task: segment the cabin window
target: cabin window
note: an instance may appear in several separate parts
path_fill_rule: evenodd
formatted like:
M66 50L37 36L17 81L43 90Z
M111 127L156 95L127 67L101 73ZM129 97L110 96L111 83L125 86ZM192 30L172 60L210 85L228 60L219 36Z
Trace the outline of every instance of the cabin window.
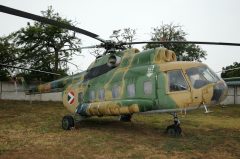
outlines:
M92 101L95 99L95 91L91 90L89 93L89 100Z
M169 71L168 74L169 90L170 92L179 91L183 91L188 89L188 86L186 80L184 78L181 70L172 70L174 71Z
M119 85L114 85L112 88L112 98L116 98L119 97L119 93L120 89Z
M98 93L98 96L99 100L103 101L105 97L105 93L104 89L100 89Z
M189 78L193 87L197 89L200 88L201 88L206 85L210 83L215 83L220 80L218 76L211 70L208 67L204 66L199 66L201 67L195 67L187 69L186 71Z
M79 93L78 94L78 101L80 104L83 100L83 93L81 92Z
M127 92L129 97L134 97L135 95L135 84L129 84L127 87Z
M145 81L144 84L144 94L149 95L153 94L152 93L152 82L150 81Z

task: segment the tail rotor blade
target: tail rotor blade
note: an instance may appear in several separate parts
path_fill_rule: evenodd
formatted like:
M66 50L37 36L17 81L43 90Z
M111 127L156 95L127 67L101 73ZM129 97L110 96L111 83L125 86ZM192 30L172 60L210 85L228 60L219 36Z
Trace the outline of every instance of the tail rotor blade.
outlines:
M8 67L13 68L25 70L37 72L43 73L57 75L61 75L56 73L44 71L34 69L30 69L16 66L9 65L0 63L0 66Z

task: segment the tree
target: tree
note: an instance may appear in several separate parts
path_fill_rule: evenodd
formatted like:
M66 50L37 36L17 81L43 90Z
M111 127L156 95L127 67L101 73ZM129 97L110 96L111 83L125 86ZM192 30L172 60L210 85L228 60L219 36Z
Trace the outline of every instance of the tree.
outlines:
M114 30L111 36L109 37L113 40L117 42L131 42L133 41L135 36L136 36L136 29L125 28L123 29ZM133 46L129 45L126 47L130 48Z
M17 62L17 60L16 60L19 55L19 51L11 40L12 40L12 35L10 35L6 37L0 37L0 64L11 65L15 65ZM14 69L0 65L0 80L8 80L9 78L9 76L11 76L9 72L14 72Z
M236 62L232 63L234 64L225 67L225 69L223 66L223 72L221 73L221 77L224 78L239 77L240 77L240 63Z
M159 47L164 47L168 49L172 50L176 53L178 60L189 61L201 61L202 57L204 60L206 55L206 51L202 50L198 45L192 44L174 44L168 43L170 44L148 44L143 48L146 49L147 49ZM163 24L159 27L157 27L153 28L153 32L150 34L152 34L151 41L186 41L186 37L187 33L182 30L182 26L176 25L172 24Z
M22 51L19 57L19 62L23 65L28 68L35 69L57 73L59 73L63 76L67 75L68 64L73 64L70 62L72 54L79 55L80 49L81 40L75 36L75 33L66 29L59 28L55 26L50 25L38 22L34 22L33 24L28 23L27 26L14 33L15 40L14 40L17 45ZM68 24L73 25L73 21L61 18L57 12L56 14L50 5L46 11L42 11L42 16L51 19ZM41 78L42 81L50 81L57 78L52 75L48 75L34 72L29 73L30 78Z

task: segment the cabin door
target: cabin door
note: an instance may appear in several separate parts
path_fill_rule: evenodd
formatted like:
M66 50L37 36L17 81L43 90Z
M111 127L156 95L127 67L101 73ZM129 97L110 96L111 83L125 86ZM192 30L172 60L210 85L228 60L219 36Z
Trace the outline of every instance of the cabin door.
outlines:
M185 108L190 106L188 105L192 102L192 98L190 88L188 83L182 71L183 70L177 69L179 70L172 70L168 71L166 75L167 77L167 84L166 93L170 98L169 100L173 102L174 103L172 108L174 108L175 106L176 109L181 108Z

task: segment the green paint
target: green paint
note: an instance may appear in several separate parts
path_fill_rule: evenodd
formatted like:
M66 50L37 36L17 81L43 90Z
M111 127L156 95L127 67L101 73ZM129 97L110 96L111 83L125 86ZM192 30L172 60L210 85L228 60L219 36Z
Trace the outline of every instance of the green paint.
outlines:
M163 72L159 72L158 79L158 86L157 90L158 96L158 101L159 105L154 109L171 109L176 108L176 104L166 93L166 88L168 85L167 81L165 79L164 74Z
M50 82L51 90L58 89L60 88L65 89L69 87L76 90L77 94L83 94L83 103L89 103L90 101L89 95L93 92L95 98L93 102L99 101L99 90L104 88L104 93L105 97L110 96L109 101L116 103L121 106L129 106L134 104L138 105L141 112L157 109L176 108L176 104L174 102L166 93L166 88L167 83L164 78L164 73L159 71L159 65L154 62L157 51L153 49L137 53L133 52L133 50L126 50L123 52L119 52L113 55L115 55L122 58L119 66L101 75L86 81L83 80L85 75L89 72L90 69L101 66L107 64L110 56L114 56L109 54L102 57L96 59L95 62L90 65L87 71L71 76L67 77L54 81ZM134 92L136 93L132 96L130 96L127 88L129 84L133 84L135 89ZM77 88L84 88L84 92L79 92ZM114 93L118 95L116 98L111 97ZM43 87L45 87L50 84L44 84ZM36 87L34 91L38 91Z

